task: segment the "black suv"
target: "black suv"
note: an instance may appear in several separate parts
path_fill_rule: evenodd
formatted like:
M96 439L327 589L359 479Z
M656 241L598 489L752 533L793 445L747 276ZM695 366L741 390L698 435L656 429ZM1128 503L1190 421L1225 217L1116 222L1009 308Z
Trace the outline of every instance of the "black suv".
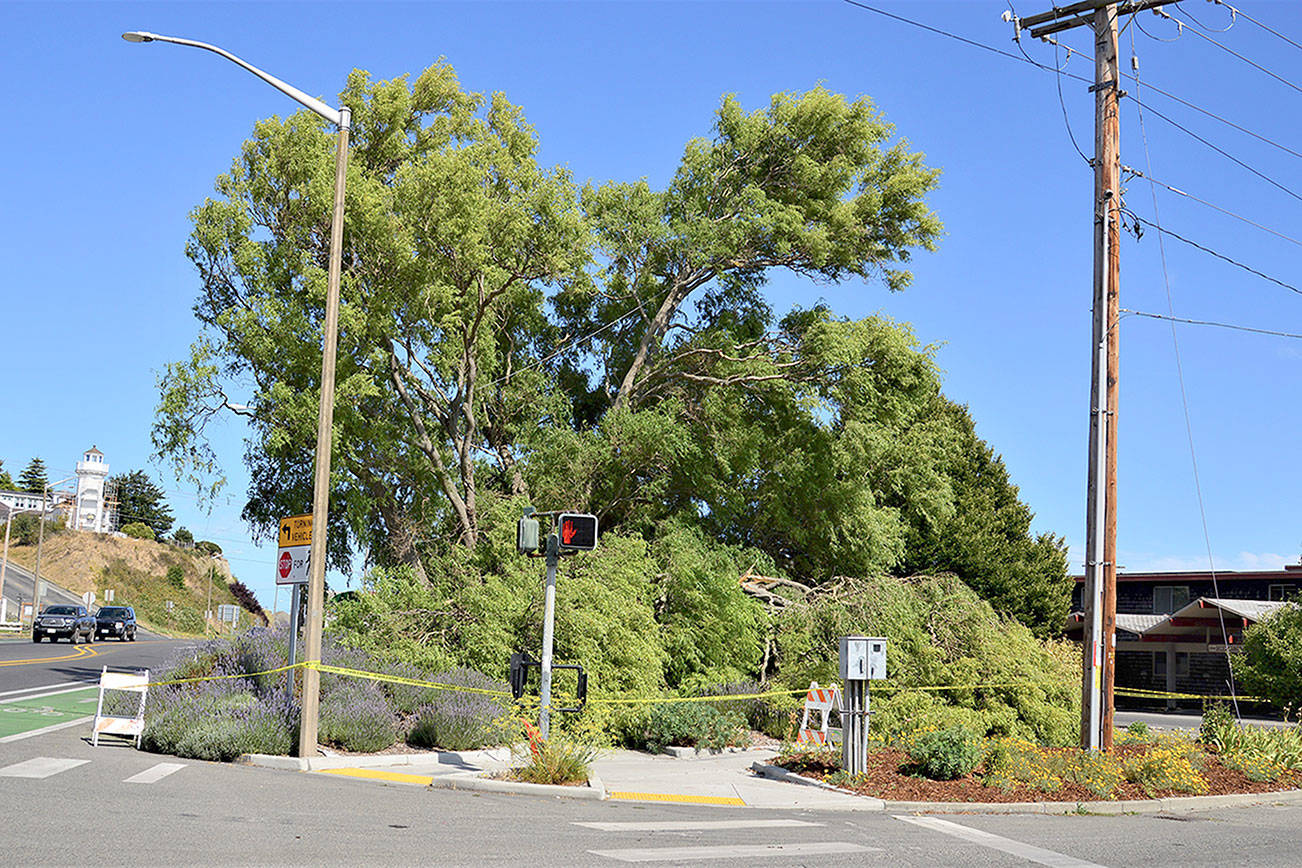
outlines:
M48 637L52 642L65 636L74 645L82 641L93 642L95 637L96 620L87 610L85 606L71 605L51 605L43 609L33 626L33 642L39 643L42 638Z
M136 621L133 608L129 606L106 606L100 608L96 614L96 626L95 630L97 638L115 637L122 641L135 641L136 635Z

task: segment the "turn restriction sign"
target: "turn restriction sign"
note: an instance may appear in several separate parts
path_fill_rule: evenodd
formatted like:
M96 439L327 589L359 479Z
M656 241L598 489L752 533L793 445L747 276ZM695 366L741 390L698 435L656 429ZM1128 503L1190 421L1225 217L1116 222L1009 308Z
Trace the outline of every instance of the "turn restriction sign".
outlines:
M278 539L279 545L279 555L277 560L276 577L276 584L294 584L307 583L309 579L308 566L312 533L312 514L281 518Z

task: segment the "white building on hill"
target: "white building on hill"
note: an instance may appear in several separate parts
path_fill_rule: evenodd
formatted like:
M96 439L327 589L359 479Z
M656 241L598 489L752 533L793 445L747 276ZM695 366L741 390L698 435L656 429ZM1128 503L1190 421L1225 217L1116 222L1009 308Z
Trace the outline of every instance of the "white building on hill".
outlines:
M107 483L109 468L102 453L93 445L76 464L76 488L75 495L63 490L50 490L45 505L47 516L51 518L57 513L66 516L68 527L76 530L107 534L114 530L116 503ZM23 512L40 513L43 500L42 494L12 491L0 491L0 504L17 514Z

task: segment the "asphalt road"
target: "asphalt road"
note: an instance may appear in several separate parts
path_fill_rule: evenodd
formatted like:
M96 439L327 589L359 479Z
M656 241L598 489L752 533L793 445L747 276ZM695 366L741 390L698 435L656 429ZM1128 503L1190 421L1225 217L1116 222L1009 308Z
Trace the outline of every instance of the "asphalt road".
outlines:
M1297 865L1302 807L1222 808L1198 814L1066 817L973 815L901 817L880 813L763 810L613 801L605 802L461 792L179 759L142 753L120 743L92 748L80 726L0 745L0 852L7 864L205 864L440 865L615 866L632 862L716 866L945 866L1153 866Z
M11 619L16 620L19 604L30 604L33 598L34 574L30 571L9 560L5 569L5 579L2 596L9 601L8 606ZM44 583L42 606L57 603L82 604L80 596L51 583L47 578Z
M141 631L136 642L102 641L74 646L67 643L32 643L28 633L0 640L0 697L35 688L65 686L80 682L97 684L104 665L113 670L157 669L182 649L194 644L193 640L174 640L151 637Z

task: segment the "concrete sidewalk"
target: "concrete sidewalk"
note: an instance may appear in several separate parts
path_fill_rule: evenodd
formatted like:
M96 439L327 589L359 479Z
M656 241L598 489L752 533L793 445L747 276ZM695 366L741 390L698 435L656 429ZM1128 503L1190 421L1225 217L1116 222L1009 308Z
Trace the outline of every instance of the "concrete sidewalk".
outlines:
M603 750L593 763L588 787L556 787L495 780L490 777L516 764L507 748L481 751L412 753L380 756L326 756L306 759L248 754L239 760L244 764L374 780L389 783L471 790L559 796L570 798L602 799L777 809L882 810L882 800L849 795L793 776L775 779L755 773L753 764L765 765L777 753L768 749L737 750L715 754L705 752L677 757L614 749Z

